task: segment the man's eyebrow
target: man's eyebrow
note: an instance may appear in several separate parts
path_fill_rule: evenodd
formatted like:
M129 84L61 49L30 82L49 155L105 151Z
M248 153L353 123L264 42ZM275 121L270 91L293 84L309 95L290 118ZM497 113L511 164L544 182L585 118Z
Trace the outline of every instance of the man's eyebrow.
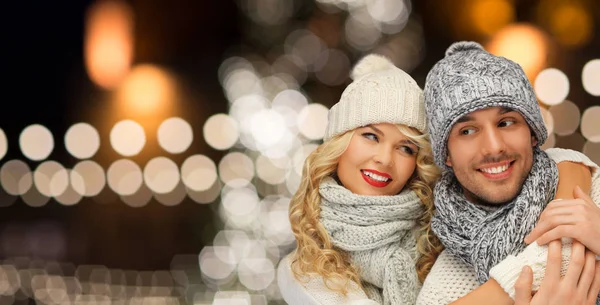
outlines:
M499 111L499 113L500 115L512 112L516 111L515 110L511 108L506 107L502 107Z
M474 119L474 118L468 114L467 114L458 119L455 124L462 123L475 120ZM515 110L511 108L505 107L503 107L499 109L498 113L501 115L512 112L515 112Z
M462 123L470 121L473 121L474 119L473 117L467 114L468 115L465 115L461 117L457 120L455 124Z

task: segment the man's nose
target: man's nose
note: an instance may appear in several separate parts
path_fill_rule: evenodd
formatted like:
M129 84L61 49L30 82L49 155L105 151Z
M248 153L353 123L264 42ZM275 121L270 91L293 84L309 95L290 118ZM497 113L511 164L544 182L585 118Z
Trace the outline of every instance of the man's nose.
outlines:
M506 144L505 139L501 131L497 128L487 128L482 135L483 136L481 140L482 146L481 148L484 155L494 155L499 154L505 152Z

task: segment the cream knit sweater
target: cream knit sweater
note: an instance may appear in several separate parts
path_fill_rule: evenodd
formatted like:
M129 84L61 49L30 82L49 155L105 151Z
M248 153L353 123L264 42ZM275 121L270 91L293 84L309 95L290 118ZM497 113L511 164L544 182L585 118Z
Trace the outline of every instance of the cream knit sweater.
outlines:
M448 304L465 295L479 286L473 269L444 250L438 258L425 282L417 300L417 304L429 305ZM296 280L291 270L289 256L281 260L278 267L277 280L280 291L285 301L291 305L335 305L339 304L362 305L377 305L375 301L369 300L364 292L359 290L353 290L346 296L328 290L321 277L313 276L307 278L305 283ZM595 203L600 204L600 171L596 171L597 166L588 158L581 153L569 150L553 148L546 151L555 162L569 161L582 163L594 169L592 188L592 197ZM545 259L546 248L532 244L516 258L508 258L497 266L503 270L519 270L515 273L509 273L500 279L491 274L509 293L521 269L527 262L529 258L521 258L522 255L531 252L542 252ZM546 265L537 265L533 267L535 274L543 273Z
M370 300L364 292L360 289L356 283L352 282L350 292L346 295L331 291L325 285L322 278L318 276L307 277L305 282L300 282L295 278L290 265L290 254L280 261L277 272L278 286L283 297L287 304L294 305L333 305L337 304L358 305L379 305L376 301Z
M474 269L444 250L436 261L424 283L417 300L417 305L437 305L448 304L471 292L479 286ZM522 268L526 265L532 266L534 274L533 288L537 289L541 283L545 270L547 254L547 246L541 246L533 243L517 256L510 256L491 269L490 274L503 288L514 299L514 285ZM554 148L546 151L555 162L568 161L582 163L590 167L593 172L592 179L591 198L600 208L600 172L597 165L582 153L570 150ZM569 260L571 249L571 242L563 241L563 271L567 269L565 263Z

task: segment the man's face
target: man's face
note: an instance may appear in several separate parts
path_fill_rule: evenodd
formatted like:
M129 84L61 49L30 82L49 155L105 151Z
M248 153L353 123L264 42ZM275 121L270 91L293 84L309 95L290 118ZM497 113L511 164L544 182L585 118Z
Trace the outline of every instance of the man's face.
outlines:
M531 134L528 124L520 113L511 109L499 107L492 107L469 113L460 119L451 129L448 141L448 157L445 164L453 168L456 178L462 186L467 199L474 203L497 206L512 201L519 193L523 183L530 171L533 161L533 147L538 142Z

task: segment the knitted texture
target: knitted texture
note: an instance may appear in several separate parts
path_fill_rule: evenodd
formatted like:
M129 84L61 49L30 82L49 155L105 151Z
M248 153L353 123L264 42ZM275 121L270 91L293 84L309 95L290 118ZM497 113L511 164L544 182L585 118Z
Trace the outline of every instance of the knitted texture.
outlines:
M445 58L436 63L427 76L424 92L429 132L436 163L440 168L449 169L445 163L447 156L447 145L448 135L453 125L463 116L473 111L496 106L510 108L521 113L529 125L538 140L538 145L542 145L547 137L547 133L534 90L522 69L517 63L502 57L495 56L487 52L478 44L474 42L457 42L448 48Z
M533 275L534 280L532 286L532 291L536 291L539 290L542 280L545 274L547 258L547 246L538 246L536 242L535 245L530 245L522 252L518 256L510 255L503 261L499 264L493 267L490 271L490 276L501 281L512 280L512 277L515 273L514 268L517 268L521 264L529 266L535 271ZM570 256L572 249L572 240L565 238L562 244L563 248L561 254L562 256L561 275L565 275L569 265ZM509 295L514 299L515 295L514 282L511 287L506 287ZM504 287L510 284L504 282L499 284ZM521 270L517 270L516 274L520 274ZM515 283L519 275L515 279L514 277Z
M423 212L423 207L417 195L412 190L406 190L395 196L364 196L354 194L342 186L338 185L333 179L328 179L320 185L321 209L320 221L329 233L333 244L337 247L349 253L353 262L358 268L362 280L370 283L382 289L383 304L414 304L420 287L415 265L417 256L415 232L416 222Z
M445 250L439 256L424 283L417 300L418 305L444 305L453 302L469 293L479 286L474 269L470 266ZM323 278L317 275L307 276L306 281L297 281L291 272L289 258L285 257L279 264L277 278L279 288L286 303L293 305L320 305L357 304L361 302L368 304L376 304L376 302L368 300L366 296L354 282L347 296L328 290L323 282ZM510 294L510 289L514 289L514 284L523 266L532 259L523 256L541 251L547 256L547 247L541 247L534 243L514 259L509 256L490 271L490 275ZM548 155L557 163L563 161L578 162L590 167L593 173L591 196L594 202L600 206L600 172L595 164L582 153L565 149L553 148L546 151ZM545 273L545 265L535 264L532 267L534 274ZM507 274L503 272L501 277L493 272L497 270L516 270L515 274ZM542 277L535 276L533 287L540 286ZM563 257L570 256L567 247L563 247ZM368 291L373 287L367 287Z
M360 60L354 68L351 74L354 80L343 92L339 102L332 106L328 114L328 124L324 137L325 141L339 134L364 126L381 123L402 124L415 128L421 132L425 132L426 128L425 112L422 91L414 80L405 72L398 68L388 59L380 55L371 54Z
M376 305L381 304L369 299L365 293L360 289L356 283L351 282L349 290L346 295L328 289L323 282L323 278L316 275L305 275L302 281L298 281L295 277L291 269L290 254L281 260L277 269L277 282L282 296L286 303L293 305Z
M416 305L444 305L449 304L468 294L470 292L476 289L479 285L473 268L446 250L440 253L430 272L425 280L418 296Z
M511 255L490 270L490 276L496 280L510 296L514 299L515 293L514 286L523 266L527 265L531 266L534 273L533 292L538 290L545 275L547 255L547 246L539 246L534 242L522 252L516 256ZM590 196L595 203L600 207L600 172L597 165L582 153L570 150L557 148L547 149L547 154L557 163L567 161L581 163L591 168L592 174L592 184ZM571 240L565 238L563 240L561 273L564 277L569 264L571 252ZM596 304L600 305L600 297Z
M477 288L479 285L474 268L445 249L436 261L424 283L417 300L417 305L444 305L455 301ZM548 252L546 246L542 246L532 243L522 252L515 256L509 256L490 270L490 274L503 288L514 299L514 285L523 266L528 265L536 260L535 256L547 258ZM555 163L565 161L581 163L589 167L593 171L591 195L593 201L600 207L600 172L594 163L582 153L570 150L553 148L546 151ZM540 286L544 276L546 266L545 259L543 264L535 263L531 265L534 275L533 290ZM566 239L562 249L563 258L570 257L570 242ZM568 262L563 260L562 270Z
M448 251L474 267L479 283L483 283L489 279L489 270L509 255L517 253L525 249L524 238L534 227L547 203L554 198L558 181L558 170L556 164L545 153L536 147L533 151L533 164L529 175L525 180L520 193L513 201L494 209L483 208L467 200L460 185L452 172L445 172L435 188L434 193L434 200L437 211L432 220L432 228Z

